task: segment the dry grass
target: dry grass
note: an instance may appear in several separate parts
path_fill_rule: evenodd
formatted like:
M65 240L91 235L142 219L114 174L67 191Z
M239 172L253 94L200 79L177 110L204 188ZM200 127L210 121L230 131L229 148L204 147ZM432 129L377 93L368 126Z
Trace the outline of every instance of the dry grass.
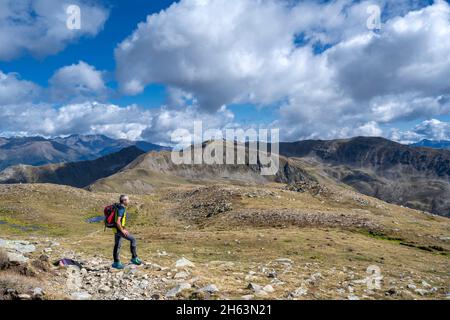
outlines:
M131 195L131 200L134 204L132 211L136 212L129 221L129 228L137 237L139 254L144 261L149 261L172 268L175 261L183 256L197 264L191 275L200 277L199 285L217 284L223 297L238 298L251 292L246 287L250 281L262 285L270 284L271 279L261 270L274 267L284 284L275 288L275 292L265 298L286 298L314 273L322 273L322 279L308 286L308 294L301 299L346 299L350 292L339 292L354 280L364 279L368 265L379 265L384 275L383 289L370 296L377 299L444 298L450 282L448 272L450 264L448 255L449 243L441 239L449 236L450 221L445 218L425 215L417 211L388 204L373 198L363 196L344 188L332 188L333 197L316 197L308 193L301 193L282 190L282 186L274 184L269 186L238 187L244 192L270 191L277 194L259 197L230 197L233 210L208 217L205 224L196 224L178 213L186 203L183 197L177 200L176 193L184 194L197 187L187 185L157 190L147 195ZM113 238L110 231L104 232L101 224L89 224L85 221L87 216L92 216L108 202L116 198L117 194L87 192L79 189L47 185L36 185L33 190L28 190L29 186L12 186L11 192L0 192L0 220L6 215L18 222L36 223L44 221L48 230L59 230L60 234L54 238L65 248L81 253L88 257L98 254L107 259L111 256ZM381 227L380 233L370 234L368 230L314 225L277 227L273 225L240 224L233 220L234 213L271 210L327 214L337 212L365 219ZM419 287L424 280L439 289L432 295L423 297L416 294L407 293L406 286L412 282ZM5 225L0 225L2 235L23 239L30 235L40 238L48 237L47 231L37 231L25 234ZM283 266L271 263L279 258L289 258L295 263L286 273ZM364 285L354 285L354 295L365 296ZM385 296L390 287L400 288L398 295ZM122 257L125 262L129 257L128 247L123 246ZM222 185L210 190L217 192L230 185ZM444 251L420 249L439 246ZM161 277L166 273L154 271L152 276ZM167 256L159 256L157 251L167 251ZM257 273L251 279L247 277L250 271ZM188 203L195 203L197 198L191 198Z
M14 299L20 294L30 294L34 288L42 286L42 283L38 279L31 277L22 275L16 272L10 270L0 271L0 300L9 300Z
M6 252L4 250L0 248L0 270L3 270L7 268L9 263L8 257Z

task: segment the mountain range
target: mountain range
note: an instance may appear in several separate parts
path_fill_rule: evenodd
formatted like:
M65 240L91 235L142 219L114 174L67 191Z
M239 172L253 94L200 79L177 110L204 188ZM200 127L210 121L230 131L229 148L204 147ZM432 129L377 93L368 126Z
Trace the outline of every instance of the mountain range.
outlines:
M436 140L438 141L424 139L416 143L410 145L413 146L424 147L428 147L438 149L445 149L450 150L450 141L442 140Z
M150 144L144 144L147 150L138 150L142 144L93 160L37 166L16 165L0 172L0 183L30 183L47 182L85 188L92 191L143 194L150 192L156 188L195 183L218 183L257 184L276 183L293 184L301 182L312 182L326 185L337 184L348 187L360 193L391 203L450 217L450 150L435 149L424 147L403 145L383 138L373 137L356 137L351 139L329 140L309 140L294 142L284 142L279 144L280 168L275 176L261 176L261 164L231 165L175 165L171 160L171 152L161 147ZM51 141L36 140L46 146L55 144L69 151L66 157L107 153L131 142L114 140L104 137L79 137L73 136L62 140L56 139ZM219 143L224 143L228 146L234 142L212 141L203 144L203 148ZM248 158L248 145L240 145L235 142L234 149L244 148ZM146 153L151 147L156 149Z
M10 184L17 183L48 183L66 185L81 188L87 186L99 179L112 175L127 165L137 157L145 152L135 146L131 146L123 149L118 152L107 155L94 160L88 160L76 162L49 164L41 166L19 165L11 166L0 172L0 183Z
M335 181L350 186L359 192L389 202L446 216L450 216L450 157L450 151L403 145L383 138L371 137L357 137L351 139L326 141L314 140L280 144L280 154L289 157L302 159L315 169L316 174L328 177Z
M37 166L55 163L91 160L113 153L117 152L124 148L131 146L135 146L146 152L154 150L163 150L167 148L144 141L132 141L124 139L113 139L103 135L72 135L67 137L61 137L49 139L42 137L20 137L4 138L0 137L0 171L10 166L20 164Z

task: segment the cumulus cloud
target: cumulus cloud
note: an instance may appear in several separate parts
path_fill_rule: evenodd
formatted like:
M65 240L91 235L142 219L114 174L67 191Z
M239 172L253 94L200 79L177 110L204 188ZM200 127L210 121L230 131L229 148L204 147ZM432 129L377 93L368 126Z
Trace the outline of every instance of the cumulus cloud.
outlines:
M225 107L223 107L214 113L205 112L194 106L190 106L183 109L173 109L164 107L154 113L154 116L150 125L142 134L142 138L162 144L175 144L179 143L184 144L189 144L195 142L190 138L193 138L194 132L194 122L201 122L202 130L215 129L223 131L226 127L238 126L233 122L234 118L234 114ZM172 140L173 136L171 135L177 130L184 130L193 136L189 136L179 137L181 140ZM196 139L202 139L202 137L196 137Z
M450 36L450 5L443 1L437 1L437 3L420 10L410 12L403 17L396 17L386 22L380 35L373 33L367 33L345 40L329 50L328 57L330 65L336 69L338 82L351 96L359 101L369 100L373 97L413 92L425 96L433 96L450 93L450 86L448 80L448 74L450 74L450 44L448 40Z
M450 123L442 121L435 119L429 119L431 120L426 120L417 125L411 130L402 131L397 129L393 129L390 134L390 137L394 140L407 144L416 142L424 139L433 140L450 140Z
M141 92L148 83L163 83L193 94L197 98L201 108L209 110L217 110L224 104L235 102L244 102L267 103L284 97L289 89L286 85L305 81L314 72L304 67L315 58L309 47L295 49L293 38L304 17L289 9L286 3L279 1L231 1L220 0L208 1L186 0L174 4L162 13L148 16L146 22L139 24L137 30L116 48L115 53L117 64L117 77L124 93L133 94ZM324 63L319 61L314 64Z
M75 64L59 68L49 80L50 88L50 92L53 99L57 101L64 101L66 102L71 100L78 101L88 100L93 98L98 99L106 96L107 90L103 77L103 72L97 70L92 66L82 61Z
M72 42L84 36L94 36L101 30L108 16L108 10L94 1L80 0L2 0L0 3L0 44L0 60L11 60L25 53L29 53L38 57L42 57L56 53L64 49L68 43ZM81 30L71 30L67 28L66 22L69 16L66 12L68 5L79 5L81 12Z
M39 96L41 89L40 87L32 82L26 80L22 80L18 74L14 73L8 73L6 74L0 71L0 105L4 105L25 102L31 101Z
M172 132L181 127L193 132L193 121L202 121L205 130L209 128L216 128L221 129L230 124L234 115L224 107L215 114L201 112L194 107L178 110L169 109L165 107L150 110L134 105L122 107L116 105L92 102L70 104L57 108L45 103L37 104L30 103L11 105L0 105L0 114L2 114L2 121L0 125L0 136L17 135L41 135L50 137L73 134L103 134L115 138L123 138L133 140L145 139L157 143L169 145L176 143L171 138Z
M198 104L200 109L214 111L225 105L236 103L252 103L262 105L279 105L279 119L272 124L283 128L282 136L289 140L313 137L329 138L354 134L383 135L379 125L399 121L435 117L449 112L450 85L447 78L450 71L450 4L440 0L429 6L422 1L365 1L357 2L341 0L324 3L310 1L292 2L288 1L226 0L182 0L159 13L148 16L145 22L139 24L136 30L116 48L117 78L124 93L136 94L152 83L164 83L173 88L175 101L182 101L187 97ZM368 7L378 3L385 12L381 32L367 30Z
M124 107L120 107L116 105L91 102L71 104L58 108L48 104L25 104L0 106L0 114L2 114L2 122L0 128L0 135L6 135L14 132L26 135L37 135L52 136L65 135L77 133L82 134L104 134L116 138L122 138L135 139L140 137L142 131L151 121L152 116L149 112L135 105Z
M417 140L423 137L444 137L446 125L433 123L428 131L417 127L407 131L389 131L382 129L399 122L432 119L450 113L450 41L450 4L440 0L431 5L419 0L386 1L364 1L338 0L329 2L257 0L181 0L163 11L148 16L133 33L117 46L114 53L117 67L116 76L121 92L131 95L141 93L148 84L164 84L168 92L167 106L150 110L135 106L123 108L105 103L79 103L85 100L102 100L108 93L104 81L104 72L81 61L57 70L49 82L52 101L71 101L60 109L46 103L38 105L29 101L35 90L32 85L13 74L4 75L9 81L0 80L0 109L12 115L0 128L5 132L14 128L40 134L103 133L116 137L143 138L159 143L169 143L171 132L180 128L190 129L194 120L202 120L206 127L219 128L239 125L227 107L232 104L253 104L268 108L276 108L276 117L269 127L281 128L281 140L293 140L311 138L341 138L358 135L389 136L398 140ZM32 3L20 1L15 8L10 1L0 3L0 26L9 20L5 17L24 12L23 17L14 17L15 24L30 20L39 33L46 24L40 20L59 10L59 3L43 17L29 13L51 5L51 0L40 0ZM29 45L10 45L8 49L0 48L0 58L13 57L24 51L43 55L58 51L75 38L58 29L48 33L53 36L44 41L45 46ZM379 33L367 29L368 6L377 3L383 9L383 24ZM20 94L1 102L2 93L21 87ZM28 128L21 119L13 119L13 114L24 115L23 119L40 119ZM41 36L23 27L21 40ZM103 23L92 25L89 34L96 34ZM86 7L104 12L102 8L83 2ZM0 40L8 34L1 28Z

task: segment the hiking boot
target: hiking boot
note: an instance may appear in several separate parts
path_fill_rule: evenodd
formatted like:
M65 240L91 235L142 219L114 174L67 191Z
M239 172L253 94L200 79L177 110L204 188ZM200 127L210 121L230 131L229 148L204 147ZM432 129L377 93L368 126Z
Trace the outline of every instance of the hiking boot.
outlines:
M138 258L137 257L132 259L131 258L131 263L135 265L141 265L142 263L142 261Z
M122 270L120 269L124 269L124 265L120 262L115 262L112 264L112 268Z

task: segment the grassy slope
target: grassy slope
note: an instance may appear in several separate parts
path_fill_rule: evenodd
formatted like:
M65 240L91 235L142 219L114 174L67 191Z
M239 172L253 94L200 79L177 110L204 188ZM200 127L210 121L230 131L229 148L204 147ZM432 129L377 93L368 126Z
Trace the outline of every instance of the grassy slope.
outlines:
M371 297L383 298L390 287L403 288L411 282L419 286L423 279L440 290L429 297L444 298L449 288L449 242L442 238L450 236L450 222L447 218L425 215L417 211L386 204L381 201L360 195L344 188L334 187L332 197L316 197L309 194L284 191L278 184L262 187L232 187L244 192L269 190L278 196L246 197L231 198L234 210L207 219L204 224L186 220L179 212L191 209L188 201L174 200L173 195L197 187L186 184L176 187L154 189L149 195L131 195L133 204L129 228L137 235L139 242L139 252L143 259L165 266L170 266L183 255L197 264L194 274L200 276L207 283L215 283L227 297L239 297L250 292L245 288L250 281L265 285L271 281L259 273L253 278L246 278L249 271L261 271L264 267L278 270L278 278L284 282L269 298L284 298L313 274L320 272L321 278L308 287L308 294L303 298L346 298L350 292L338 293L338 288L345 288L350 281L366 277L366 267L375 264L381 268L384 278L382 290L374 293ZM1 185L0 190L0 219L10 224L0 224L1 237L24 239L32 237L42 238L53 237L64 246L89 255L99 254L109 258L113 239L109 231L104 233L101 224L88 224L85 220L89 217L100 215L103 206L115 200L119 194L111 193L95 193L69 187L49 185ZM296 226L287 224L281 228L259 226L250 222L246 224L237 223L233 219L234 212L257 209L263 212L282 209L326 215L330 212L344 212L349 215L364 216L381 228L371 235L368 230L352 228L336 228L322 225ZM278 258L291 258L295 263L289 271L272 261ZM364 285L354 284L355 294L362 296L366 294ZM33 231L23 231L19 226L33 226L41 228ZM422 297L416 294L404 292L399 298ZM169 256L159 256L156 250L166 250ZM221 185L218 190L231 188L231 185ZM123 250L123 257L128 257L128 250ZM426 249L431 247L436 247L444 251Z

